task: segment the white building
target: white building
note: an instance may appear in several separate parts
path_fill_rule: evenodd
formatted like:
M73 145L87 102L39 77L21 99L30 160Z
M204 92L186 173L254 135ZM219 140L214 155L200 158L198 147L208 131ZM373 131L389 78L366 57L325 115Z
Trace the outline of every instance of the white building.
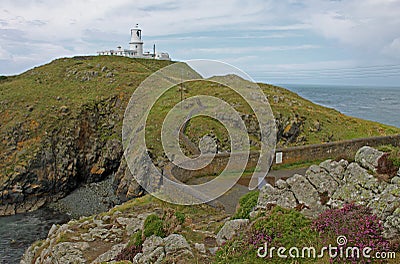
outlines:
M164 52L156 52L154 44L153 48L153 52L143 52L142 30L139 27L137 23L135 28L131 29L131 39L129 43L129 49L124 49L120 46L115 50L98 51L97 54L102 55L121 56L133 58L145 58L163 60L171 60L168 53Z

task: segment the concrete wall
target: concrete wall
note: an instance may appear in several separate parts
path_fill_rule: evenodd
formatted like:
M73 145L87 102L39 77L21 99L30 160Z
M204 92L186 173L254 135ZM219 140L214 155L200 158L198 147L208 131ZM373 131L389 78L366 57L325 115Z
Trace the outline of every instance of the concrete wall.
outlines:
M369 146L374 147L391 144L391 145L400 146L400 134L398 135L356 139L322 144L308 145L304 146L276 149L276 153L281 153L282 157L282 161L281 164L287 164L317 160L334 159L342 159L353 160L356 152L363 146ZM229 159L230 155L228 152L223 154L217 154L211 163L204 168L199 170L190 171L182 169L172 164L170 171L175 178L182 182L185 182L194 177L218 174L224 169ZM251 152L246 168L249 169L254 168L257 163L259 154L258 152ZM247 158L244 156L239 156L231 158L235 159L240 159ZM274 165L276 160L274 156Z

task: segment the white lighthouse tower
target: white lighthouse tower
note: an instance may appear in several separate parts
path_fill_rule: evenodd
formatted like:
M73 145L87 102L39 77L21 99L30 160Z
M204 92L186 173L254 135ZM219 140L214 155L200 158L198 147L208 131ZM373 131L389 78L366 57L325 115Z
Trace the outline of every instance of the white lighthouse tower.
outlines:
M134 52L134 56L135 55L139 57L143 56L143 46L142 35L142 31L139 27L137 23L136 26L132 29L131 30L131 39L129 43L130 47L130 50Z
M118 46L117 50L105 50L96 52L100 55L121 56L125 57L134 58L164 60L171 60L168 53L164 52L160 52L156 53L155 50L155 43L154 45L153 52L148 52L150 51L143 52L142 30L140 29L138 23L131 31L131 39L129 43L129 49L124 49L120 46Z

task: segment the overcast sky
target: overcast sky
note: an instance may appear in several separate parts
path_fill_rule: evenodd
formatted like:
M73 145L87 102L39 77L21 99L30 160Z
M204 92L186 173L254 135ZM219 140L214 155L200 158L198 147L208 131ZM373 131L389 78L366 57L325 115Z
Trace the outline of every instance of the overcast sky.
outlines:
M130 29L137 23L142 27L146 50L150 50L155 42L159 51L167 51L174 60L205 59L222 60L242 69L256 80L271 83L294 83L383 85L400 86L400 0L309 0L305 1L289 0L270 1L266 0L220 0L129 0L85 1L77 0L61 1L39 0L2 0L0 8L0 76L20 73L34 66L41 65L59 57L89 54L96 54L97 50L111 49L119 46L128 47Z

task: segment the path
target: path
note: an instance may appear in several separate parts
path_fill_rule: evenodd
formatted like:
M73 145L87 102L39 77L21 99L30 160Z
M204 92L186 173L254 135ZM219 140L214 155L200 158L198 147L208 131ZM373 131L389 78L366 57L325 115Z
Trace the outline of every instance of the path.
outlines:
M232 215L235 213L238 203L239 199L249 191L248 186L249 180L250 182L250 177L242 177L230 190L215 200L222 204L227 214ZM287 179L295 174L299 174L304 175L307 169L308 168L298 168L296 169L290 169L274 170L270 171L267 177L267 181L272 185L276 179ZM215 176L209 176L205 177L197 178L190 180L187 184L191 185L200 184L212 180Z

